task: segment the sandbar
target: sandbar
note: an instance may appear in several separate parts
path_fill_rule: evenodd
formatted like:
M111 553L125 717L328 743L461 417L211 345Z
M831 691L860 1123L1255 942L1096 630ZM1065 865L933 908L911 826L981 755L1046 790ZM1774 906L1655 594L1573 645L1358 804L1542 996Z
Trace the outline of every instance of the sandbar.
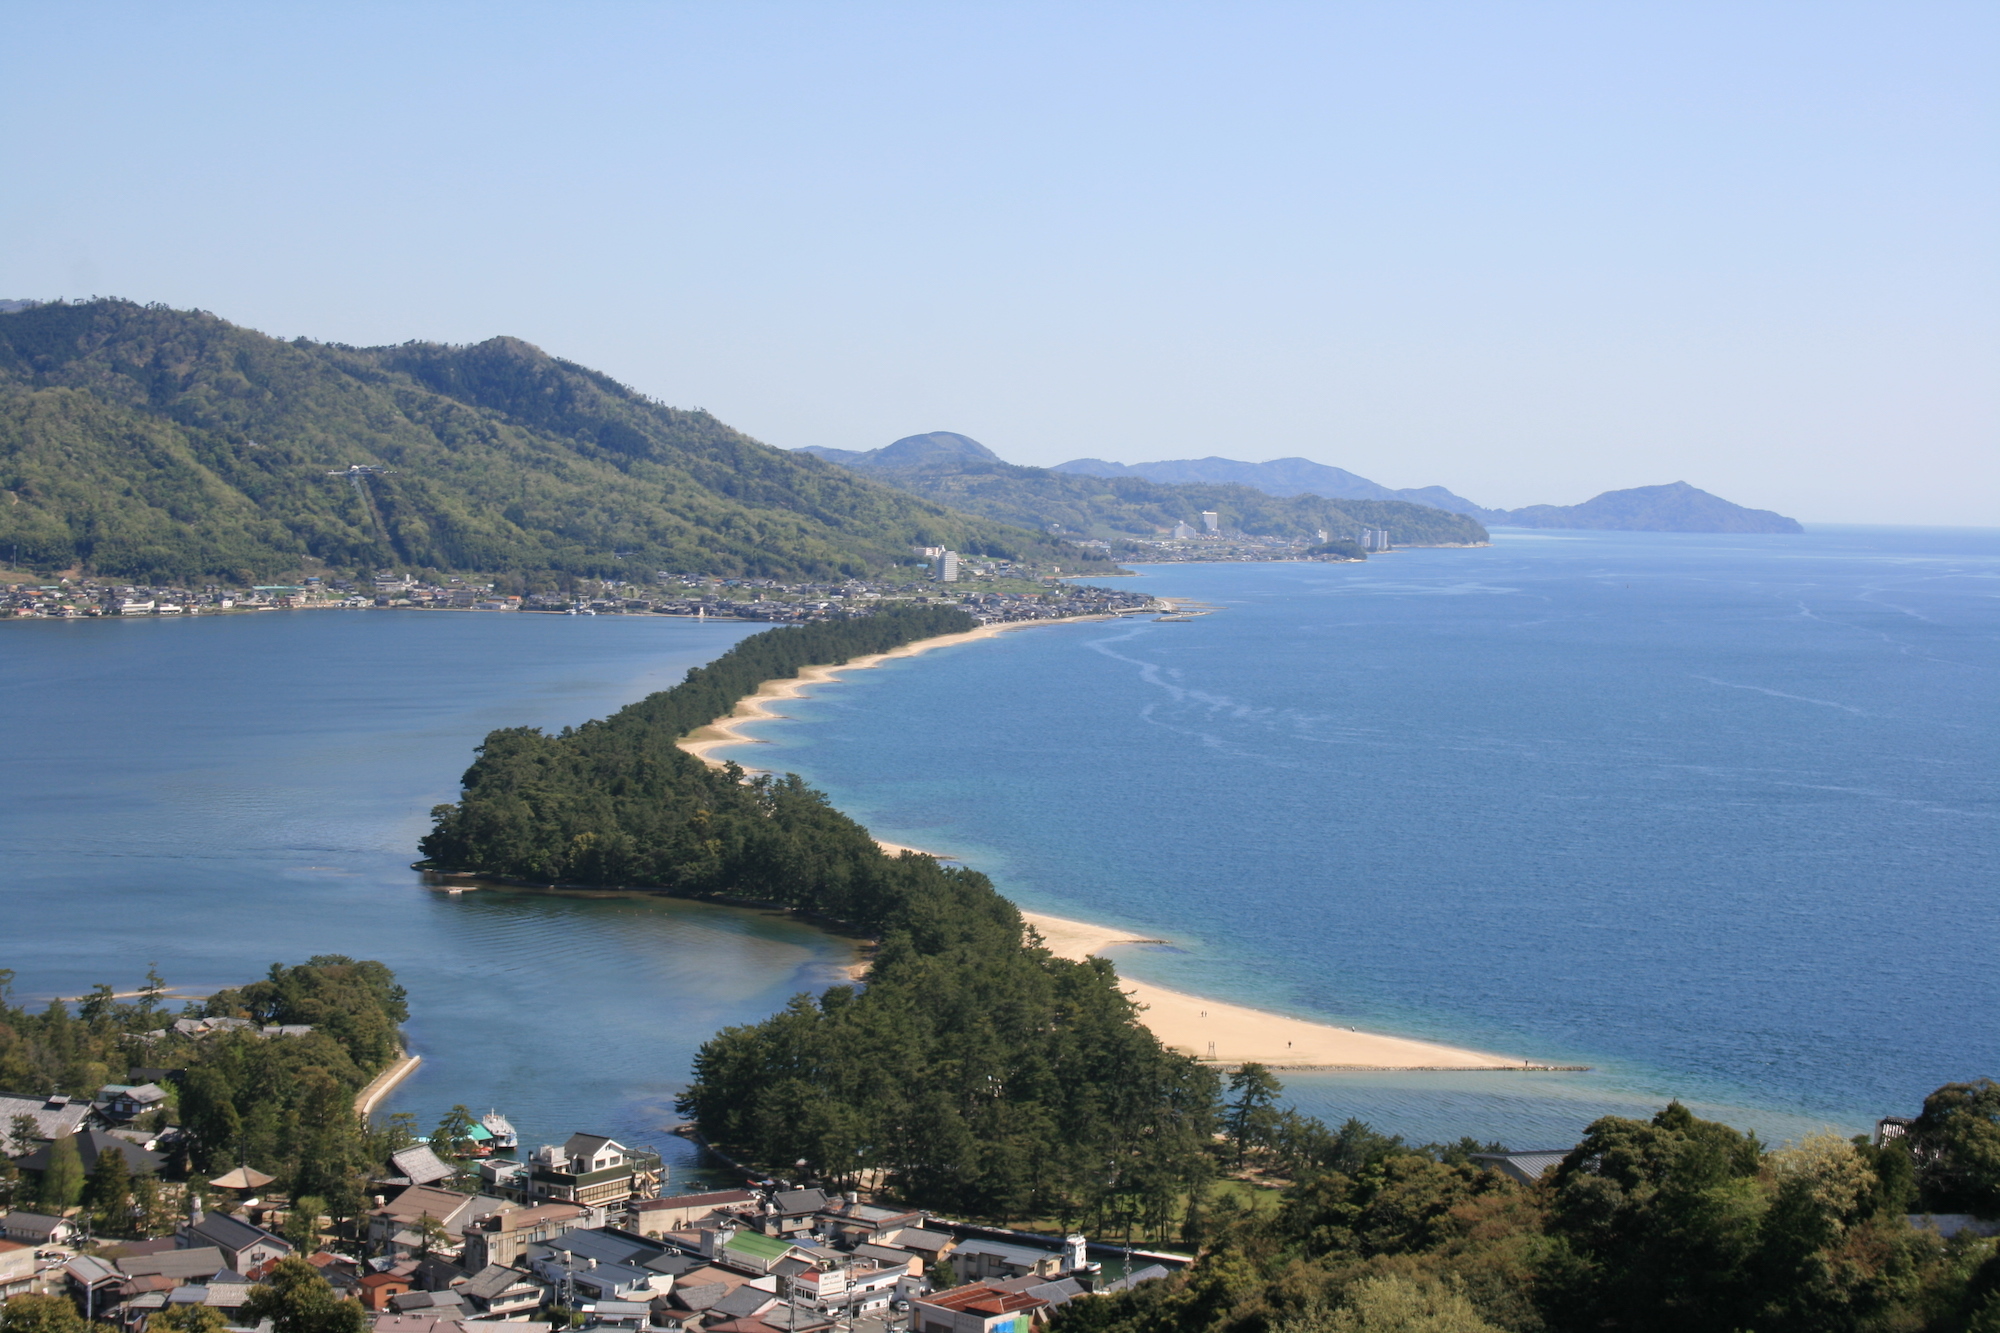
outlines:
M886 652L857 657L839 665L802 667L797 677L765 681L755 693L739 701L732 713L690 733L678 742L679 748L718 769L727 763L714 757L712 751L726 746L769 743L740 733L743 726L752 722L785 716L770 705L802 696L810 686L836 681L842 672L876 667L889 660L913 656L938 648L982 640L1009 631L1041 625L1072 624L1113 618L1104 615L1046 620L1034 620L994 623L964 632L915 641ZM908 849L886 844L892 855Z
M1405 1038L1363 1032L1203 998L1121 976L1124 990L1140 1007L1140 1018L1165 1046L1208 1062L1229 1066L1253 1061L1284 1069L1447 1070L1550 1068L1519 1059ZM782 716L772 705L803 695L811 686L836 681L841 673L1026 627L1111 617L1084 617L1065 620L1006 622L914 642L887 652L856 658L840 665L804 667L795 678L766 681L728 715L692 732L678 743L680 748L718 769L726 765L712 753L722 747L766 742L741 734L743 725ZM1044 914L1022 913L1054 954L1077 961L1117 945L1166 943L1120 930ZM911 852L950 859L946 854L879 840L878 845L891 856Z

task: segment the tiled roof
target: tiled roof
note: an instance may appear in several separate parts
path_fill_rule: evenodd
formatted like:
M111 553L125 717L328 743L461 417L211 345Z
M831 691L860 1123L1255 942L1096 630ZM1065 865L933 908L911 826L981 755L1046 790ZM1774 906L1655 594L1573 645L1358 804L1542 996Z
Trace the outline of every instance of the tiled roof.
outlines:
M1011 1291L986 1283L975 1283L922 1297L917 1303L949 1310L988 1315L999 1315L1042 1308L1049 1303L1038 1297Z
M653 1211L737 1206L756 1202L757 1196L749 1191L729 1190L673 1196L641 1201L635 1207L640 1212Z
M773 1201L779 1212L787 1215L819 1212L826 1207L828 1202L824 1191L817 1189L802 1189L778 1192Z

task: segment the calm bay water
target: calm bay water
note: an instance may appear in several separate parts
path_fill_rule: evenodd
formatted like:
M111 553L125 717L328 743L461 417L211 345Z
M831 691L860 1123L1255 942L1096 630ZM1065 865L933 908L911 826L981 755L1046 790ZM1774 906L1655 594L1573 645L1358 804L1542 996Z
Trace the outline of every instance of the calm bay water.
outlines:
M415 1111L426 1128L454 1102L506 1110L530 1144L586 1129L660 1146L688 1179L688 1145L660 1132L696 1047L720 1026L762 1019L797 991L829 985L854 953L818 931L756 913L634 896L593 897L485 891L452 897L424 887L409 867L432 804L451 799L474 747L494 726L576 724L671 683L755 628L660 620L437 613L280 612L197 620L21 622L0 626L0 694L9 726L0 755L0 833L9 851L0 890L1 966L15 968L20 996L74 995L103 980L128 990L155 960L170 983L200 992L257 978L270 963L336 952L387 961L411 993L411 1043L425 1061L382 1109Z
M2000 1072L2000 915L1993 907L2000 728L2000 533L1849 530L1765 538L1503 533L1489 550L1400 552L1362 565L1155 566L1136 585L1224 607L1201 620L1040 627L854 674L793 704L740 759L802 772L883 836L963 856L1026 906L1138 928L1175 945L1125 951L1120 966L1161 984L1313 1017L1597 1068L1591 1074L1296 1074L1287 1083L1304 1109L1430 1140L1469 1134L1527 1146L1566 1144L1597 1113L1648 1111L1670 1095L1776 1138L1909 1110L1938 1082ZM431 1121L454 1101L506 1109L532 1143L585 1127L662 1146L681 1180L699 1179L683 1144L657 1132L701 1040L835 979L851 950L817 932L763 915L639 897L433 892L407 869L417 838L490 727L571 724L668 685L751 629L642 619L317 611L179 621L28 622L0 626L0 832L8 848L1 961L29 997L137 981L148 963L197 992L324 951L384 959L410 988L422 1069L388 1104Z
M1994 904L2000 704L2000 532L1844 530L1789 537L1502 533L1490 549L1399 552L1367 563L1152 566L1137 586L1225 608L1195 621L1041 627L855 674L756 731L773 745L736 751L743 762L799 771L884 837L964 857L1024 905L1168 937L1173 948L1126 950L1120 968L1167 986L1307 1016L1595 1069L1572 1074L1296 1074L1286 1081L1303 1108L1427 1139L1471 1134L1521 1145L1566 1145L1596 1113L1646 1113L1671 1095L1779 1139L1828 1124L1854 1132L1947 1081L2000 1073L2000 909Z

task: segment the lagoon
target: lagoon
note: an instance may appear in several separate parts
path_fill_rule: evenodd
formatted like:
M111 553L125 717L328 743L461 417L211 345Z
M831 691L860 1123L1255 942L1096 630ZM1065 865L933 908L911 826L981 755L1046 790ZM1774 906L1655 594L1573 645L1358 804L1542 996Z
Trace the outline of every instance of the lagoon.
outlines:
M0 627L0 697L9 725L0 758L0 834L9 850L0 901L7 927L0 965L14 969L17 996L77 995L100 980L128 990L154 961L170 983L196 994L257 978L271 964L336 952L388 962L411 995L410 1041L424 1062L380 1110L413 1112L426 1131L454 1101L510 1114L528 1146L584 1129L660 1146L679 1180L689 1180L694 1150L662 1132L695 1050L719 1026L762 1019L797 991L830 985L855 956L849 943L771 915L642 896L433 891L410 868L432 804L452 799L475 745L495 726L577 724L672 683L758 627L658 618L303 610L201 618L15 622Z

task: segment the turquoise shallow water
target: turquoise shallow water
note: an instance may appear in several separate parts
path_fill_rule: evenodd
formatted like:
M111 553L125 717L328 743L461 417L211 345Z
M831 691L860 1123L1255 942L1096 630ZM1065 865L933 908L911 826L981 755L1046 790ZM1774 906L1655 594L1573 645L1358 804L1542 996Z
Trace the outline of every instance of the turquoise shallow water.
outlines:
M1939 1082L2000 1073L2000 915L1994 904L2000 705L2000 532L1847 529L1784 538L1502 532L1491 549L1400 552L1359 565L1152 566L1137 586L1224 607L1200 620L1041 627L856 673L754 731L772 744L735 752L744 763L798 770L885 837L954 854L987 871L1023 905L1166 936L1172 948L1126 950L1120 966L1160 984L1308 1016L1595 1068L1591 1074L1296 1074L1287 1081L1302 1107L1426 1139L1471 1134L1521 1144L1566 1144L1596 1113L1647 1110L1672 1095L1778 1138L1909 1111Z

